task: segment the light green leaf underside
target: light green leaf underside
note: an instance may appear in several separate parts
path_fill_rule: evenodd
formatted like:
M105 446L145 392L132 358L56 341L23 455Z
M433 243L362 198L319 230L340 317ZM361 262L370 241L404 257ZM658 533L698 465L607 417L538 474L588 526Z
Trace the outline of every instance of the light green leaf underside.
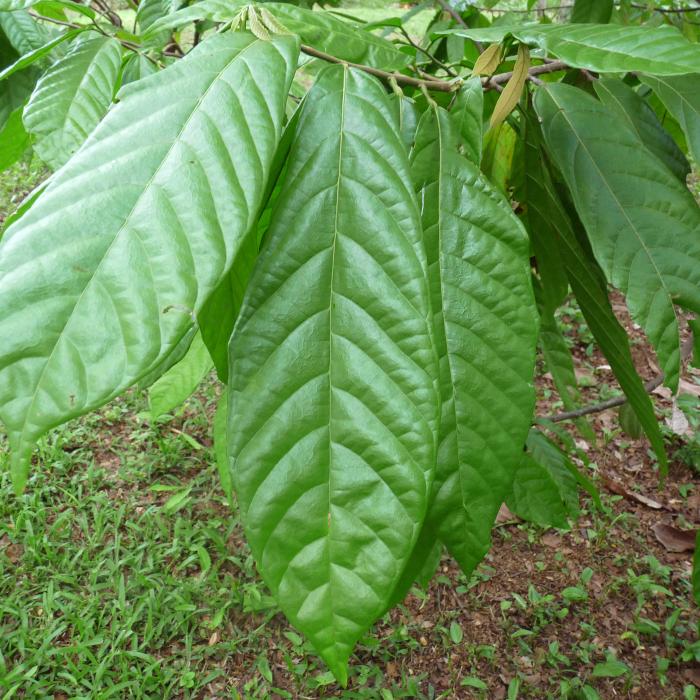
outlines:
M61 169L29 210L5 232L0 249L0 417L5 423L13 452L12 469L18 488L26 477L32 445L47 429L102 405L163 362L193 325L193 316L227 272L257 212L279 136L287 92L297 61L297 44L291 36L264 43L245 33L213 35L175 65L122 89L120 102L111 110L75 157Z
M306 634L341 683L347 679L347 660L353 645L384 610L413 547L424 517L433 469L438 400L435 391L437 370L430 328L429 295L417 207L410 187L407 158L397 127L395 113L378 81L363 73L337 66L325 68L306 98L265 245L252 276L230 346L229 454L247 536L262 574L291 622Z
M612 24L538 25L502 26L479 29L461 28L438 33L455 34L479 41L500 43L506 36L511 35L520 41L542 48L548 55L556 57L575 68L584 68L598 72L644 72L655 75L679 75L687 73L700 72L700 45L690 42L675 28L668 26L653 27L647 26L625 26Z
M422 205L424 234L429 266L436 341L439 359L442 409L433 497L428 517L430 524L466 573L470 572L488 551L492 524L519 465L534 406L533 378L537 332L537 314L531 285L527 235L506 200L480 175L478 168L458 153L458 137L447 113L441 109L432 109L421 119L412 161L413 179Z
M655 417L652 403L634 366L627 334L616 318L609 301L606 282L602 272L588 249L584 248L573 229L571 221L559 198L546 165L546 157L541 144L540 127L533 115L528 115L525 143L525 175L527 182L528 222L549 222L541 229L543 246L557 250L573 291L588 325L647 434L663 471L667 464L662 435Z
M54 37L47 27L35 21L27 11L21 11L4 12L0 7L0 27L21 57L41 47Z
M481 162L484 126L483 121L484 97L480 78L471 78L463 85L457 93L450 111L459 136L459 145L463 155L478 167Z
M263 5L285 28L301 37L302 42L344 60L373 66L387 70L398 70L407 66L411 58L400 51L390 42L348 22L323 11L315 11L295 6L291 4L271 2Z
M210 355L202 339L201 333L197 333L184 357L159 378L149 389L148 394L151 419L154 420L180 406L195 390L212 369L213 365Z
M527 450L515 475L512 493L507 500L508 507L521 518L545 527L568 528L568 519L577 517L579 513L578 486L574 473L575 469L564 453L541 433L533 429L528 437Z
M58 46L74 38L82 33L85 29L73 29L56 36L45 43L18 58L14 63L4 68L0 73L0 81L5 81L15 74L40 61L47 56Z
M26 129L34 137L34 147L40 158L55 170L65 163L80 147L105 114L112 100L121 67L121 48L118 41L94 35L75 44L70 53L49 68L38 82L24 111L23 121Z
M640 141L669 168L684 185L691 167L684 155L668 133L663 128L652 108L639 94L619 79L609 78L602 78L593 83L598 98L629 127L636 133Z
M640 76L641 81L651 88L680 125L685 135L689 150L696 164L700 163L700 74L675 77L662 77Z
M674 304L700 314L700 210L689 192L657 157L648 151L638 137L593 97L571 86L559 84L536 91L535 106L540 117L547 147L567 182L579 215L587 231L593 250L609 281L624 293L633 318L644 328L658 354L667 385L673 389L677 386L680 360L679 318Z

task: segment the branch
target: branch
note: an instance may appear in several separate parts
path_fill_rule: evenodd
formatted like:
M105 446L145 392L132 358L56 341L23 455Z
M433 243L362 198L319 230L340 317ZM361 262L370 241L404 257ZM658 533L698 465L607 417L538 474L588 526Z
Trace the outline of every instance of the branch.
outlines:
M301 44L301 51L310 56L332 63L341 64L356 68L381 79L388 82L393 79L399 84L407 85L418 88L441 92L453 92L459 88L462 83L460 80L448 82L436 79L434 80L426 80L415 78L396 72L389 72L378 69L371 66L349 62L338 58L307 45Z
M629 400L624 396L620 396L589 406L574 410L552 415L539 417L540 419L552 422L559 422L573 419L623 405ZM693 351L693 336L691 334L681 347L681 364L689 359ZM644 384L644 388L647 394L651 393L663 383L664 377L663 372L649 380Z
M538 76L539 75L569 69L568 65L561 61L550 61L544 64L531 67L528 72L528 77ZM508 72L495 75L483 81L482 84L484 90L493 89L502 84L507 82L512 76L513 72Z

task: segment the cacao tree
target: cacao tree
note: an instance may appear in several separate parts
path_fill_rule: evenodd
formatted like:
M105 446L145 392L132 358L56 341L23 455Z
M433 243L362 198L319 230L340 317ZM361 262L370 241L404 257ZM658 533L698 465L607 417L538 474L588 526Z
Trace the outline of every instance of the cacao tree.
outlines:
M214 423L222 485L237 504L259 571L290 621L307 636L341 683L354 643L417 582L429 580L444 546L468 575L488 551L492 524L504 499L522 518L563 527L578 510L577 485L596 491L551 438L552 421L534 422L533 373L538 342L568 414L586 432L572 361L554 314L572 292L664 472L667 460L653 405L633 363L629 341L610 304L609 288L617 288L654 348L667 386L675 392L691 343L682 341L700 308L700 210L686 183L700 151L700 50L689 11L577 0L572 10L509 15L438 3L422 37L408 26L414 11L365 25L340 11L276 2L141 0L131 27L106 3L68 0L0 0L0 163L5 169L31 150L55 172L8 219L0 243L0 414L11 450L9 468L18 493L26 486L35 443L51 428L99 407L134 385L148 389L154 419L182 402L214 367L225 389Z

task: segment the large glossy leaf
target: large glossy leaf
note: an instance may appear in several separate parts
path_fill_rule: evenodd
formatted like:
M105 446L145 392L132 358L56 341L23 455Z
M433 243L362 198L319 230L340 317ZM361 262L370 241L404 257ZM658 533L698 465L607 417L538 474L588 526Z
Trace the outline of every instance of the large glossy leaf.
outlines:
M700 210L689 192L657 157L647 150L634 132L614 117L607 108L585 92L567 85L558 84L537 90L535 105L542 122L543 133L548 148L568 184L578 213L587 231L593 250L609 281L624 292L633 318L643 326L657 352L667 385L674 390L678 383L680 359L679 316L675 305L700 314Z
M685 135L690 152L695 162L700 164L700 74L675 77L662 77L640 76L641 80L652 89L681 126Z
M24 54L13 63L5 67L0 73L0 81L5 81L16 73L25 69L29 66L40 61L47 56L58 46L74 38L82 33L85 29L72 29L53 37L44 44Z
M178 407L188 399L211 370L213 365L210 355L202 339L201 333L197 333L194 337L188 351L180 361L175 364L150 387L148 394L151 419L154 420Z
M243 32L211 36L177 64L123 89L119 100L77 155L57 173L30 209L6 231L0 247L0 417L6 425L13 454L11 463L16 487L23 485L34 441L51 427L100 406L161 364L193 325L193 316L225 275L251 226L264 192L269 169L280 134L286 96L297 61L297 43L291 36L262 42Z
M618 321L611 307L603 275L591 254L581 243L577 237L568 215L557 194L547 165L541 142L540 128L533 115L527 121L525 145L525 172L527 179L528 209L536 214L539 221L549 221L550 225L542 229L545 246L548 240L557 247L570 284L589 327L601 349L608 360L618 381L640 421L664 470L667 464L662 435L654 414L653 406L633 363L628 335Z
M527 236L507 201L489 185L476 166L458 153L459 138L447 113L439 108L430 109L421 119L412 161L413 178L422 207L423 226L429 265L436 344L440 360L440 383L442 404L435 485L428 517L429 525L468 574L489 550L491 528L519 464L534 408L533 374L537 333L537 314L531 286Z
M344 60L373 66L387 70L398 70L406 66L410 61L410 57L401 51L390 42L344 20L340 19L325 11L313 11L286 3L264 3L264 8L274 16L285 28L301 37L302 42Z
M594 88L600 100L605 104L628 126L636 133L638 137L650 151L666 164L684 185L690 167L685 157L670 135L664 130L655 113L646 101L634 90L618 79L610 78L597 79L593 84Z
M700 72L700 45L690 42L676 29L667 25L658 27L644 26L626 26L614 24L580 24L554 25L534 24L518 26L503 25L486 28L461 28L439 32L439 34L455 34L479 41L500 43L505 37L511 35L520 41L539 47L549 55L559 58L572 67L589 69L598 72L643 72L655 75L679 75L687 73Z
M65 163L78 149L103 117L112 101L121 67L121 49L119 41L91 34L87 39L78 42L67 56L55 63L39 80L24 111L24 125L34 139L34 147L40 158L55 170Z
M49 31L44 25L40 24L26 11L3 12L0 7L0 26L13 46L21 56L39 48L48 42L52 37Z
M484 98L482 85L479 78L471 78L462 86L455 96L453 105L450 111L460 137L460 149L464 156L477 166L481 164L484 125L483 120Z
M410 186L407 158L392 107L381 84L367 74L339 66L326 67L304 102L281 193L231 341L229 433L232 469L247 536L262 575L290 620L307 635L341 683L347 679L346 663L354 643L384 610L414 545L425 515L433 470L438 403L435 389L437 370L431 333L428 283L417 208Z

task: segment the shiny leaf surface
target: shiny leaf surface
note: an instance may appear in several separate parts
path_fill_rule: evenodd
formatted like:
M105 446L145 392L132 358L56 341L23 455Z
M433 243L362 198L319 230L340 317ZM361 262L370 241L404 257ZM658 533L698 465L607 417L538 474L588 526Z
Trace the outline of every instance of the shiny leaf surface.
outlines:
M428 283L417 208L410 186L407 158L391 105L382 86L367 74L336 66L325 68L304 102L279 199L231 341L229 429L229 454L246 533L262 574L288 618L306 634L341 683L347 679L347 660L354 643L386 608L423 523L433 471L438 402L435 391L437 370L431 333Z
M122 89L120 100L89 138L84 147L53 178L28 211L7 229L0 245L0 414L5 424L13 453L11 465L16 488L24 484L33 443L49 428L103 404L159 366L193 325L193 316L228 271L244 237L254 222L280 134L287 93L297 59L297 44L291 36L263 43L244 33L213 35L175 65Z

